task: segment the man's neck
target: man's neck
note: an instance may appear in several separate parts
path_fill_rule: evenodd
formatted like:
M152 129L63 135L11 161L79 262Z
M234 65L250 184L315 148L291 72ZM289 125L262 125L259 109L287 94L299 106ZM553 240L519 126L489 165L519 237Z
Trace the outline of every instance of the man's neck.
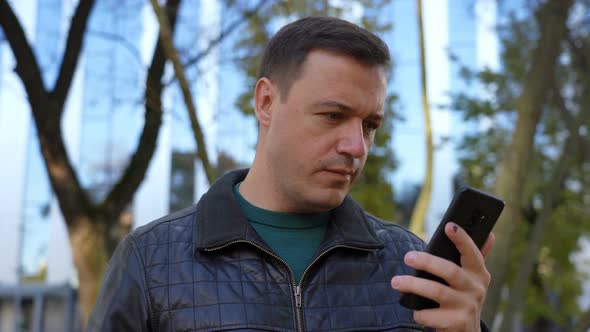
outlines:
M280 212L295 212L293 208L283 203L285 200L279 190L273 184L274 175L272 171L263 167L255 160L246 177L241 184L239 190L240 194L250 203L260 208L271 211Z

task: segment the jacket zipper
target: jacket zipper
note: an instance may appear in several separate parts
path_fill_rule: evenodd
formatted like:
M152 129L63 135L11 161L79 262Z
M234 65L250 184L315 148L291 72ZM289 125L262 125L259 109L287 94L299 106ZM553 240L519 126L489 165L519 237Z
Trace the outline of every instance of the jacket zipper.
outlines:
M304 282L306 274L311 267L313 265L321 258L326 254L334 249L339 248L347 248L364 251L371 252L377 251L379 249L370 249L352 246L344 245L336 245L326 249L322 252L314 259L312 261L307 267L304 271L301 277L300 282L296 289L296 299L298 295L299 300L298 304L300 305L296 306L297 310L297 314L298 326L301 326L301 330L297 330L303 332L302 310L302 304L301 293L301 288Z
M212 248L205 248L204 250L209 252L222 249L230 245L237 243L246 243L252 245L266 253L276 259L284 265L287 269L290 277L293 301L295 302L297 322L296 320L296 328L298 332L302 332L303 330L300 321L298 309L301 305L301 300L300 287L296 285L295 280L294 274L291 269L285 261L277 255L259 245L254 242L245 240L236 240L227 243L221 246Z
M328 248L322 252L307 266L302 275L299 285L296 284L294 274L291 269L285 261L277 255L255 243L255 242L244 240L235 240L218 247L204 249L209 252L222 249L230 245L237 243L248 243L259 249L280 261L288 270L291 282L295 304L296 318L296 328L298 332L303 332L302 307L302 297L301 292L304 279L308 271L311 267L314 264L322 257L329 252L336 248L347 248L371 252L377 251L379 249L370 249L345 245L336 245Z

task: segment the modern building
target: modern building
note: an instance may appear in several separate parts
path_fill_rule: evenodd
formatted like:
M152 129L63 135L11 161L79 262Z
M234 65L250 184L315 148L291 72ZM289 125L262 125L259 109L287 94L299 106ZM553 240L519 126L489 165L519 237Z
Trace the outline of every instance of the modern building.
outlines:
M79 329L76 301L77 280L65 226L46 174L25 92L14 70L14 57L0 30L0 155L4 160L0 167L0 223L3 235L0 251L5 253L0 265L0 331L70 331ZM85 43L65 111L62 126L69 154L84 186L91 189L96 199L100 199L116 179L136 146L143 119L143 86L157 37L157 23L148 1L99 0L90 19ZM466 88L458 76L458 65L498 68L499 45L494 29L498 10L494 0L424 0L425 33L427 50L428 86L436 146L433 197L428 216L427 233L432 232L451 199L457 166L454 146L447 140L458 136L466 129L461 121L444 106L449 104L448 92ZM136 227L196 201L208 187L201 165L194 157L195 146L182 96L174 81L172 68L168 66L165 76L168 86L163 95L165 114L156 152L146 176L129 210ZM202 126L211 158L215 159L219 150L228 153L239 162L247 164L252 160L257 132L255 120L236 111L234 100L244 87L230 58L232 36L196 65L187 69ZM422 115L416 1L408 0L393 0L384 14L391 18L395 29L383 37L389 45L395 62L392 89L398 92L405 122L395 128L393 146L401 165L391 179L398 191L405 185L422 182L425 162ZM51 86L56 77L71 16L78 1L72 0L11 0L41 66L46 86ZM183 0L174 42L187 59L196 56L221 30L223 24L240 18L216 0ZM353 20L364 8L357 8L346 17ZM450 61L450 52L460 61Z

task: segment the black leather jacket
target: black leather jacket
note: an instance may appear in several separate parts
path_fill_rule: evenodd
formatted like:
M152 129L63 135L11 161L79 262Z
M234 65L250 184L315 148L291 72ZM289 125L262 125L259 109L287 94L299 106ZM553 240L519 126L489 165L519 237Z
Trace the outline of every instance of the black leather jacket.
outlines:
M365 212L349 197L335 210L325 238L312 262L305 272L299 285L295 285L293 274L283 261L268 247L249 224L242 213L232 191L233 185L245 177L247 169L227 174L214 184L197 205L162 218L135 230L119 245L109 264L98 299L87 326L87 331L361 331L433 331L414 323L412 312L398 304L400 294L391 288L390 281L394 275L411 273L401 259L408 250L423 250L423 242L404 228L383 222Z

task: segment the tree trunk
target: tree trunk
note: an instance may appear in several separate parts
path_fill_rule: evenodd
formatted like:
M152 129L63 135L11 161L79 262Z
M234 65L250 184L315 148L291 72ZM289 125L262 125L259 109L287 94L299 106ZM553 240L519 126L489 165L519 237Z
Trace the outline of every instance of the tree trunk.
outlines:
M415 206L413 210L409 227L411 231L423 239L425 235L424 225L426 216L430 203L432 187L433 167L433 156L434 152L428 95L427 84L426 61L426 57L424 37L424 28L422 16L422 1L418 0L417 10L419 27L421 73L422 91L422 99L424 119L424 124L426 147L426 168L424 182L421 189Z
M86 216L80 216L72 226L68 228L68 233L72 251L73 260L78 272L79 286L79 303L81 311L82 324L84 329L89 318L97 297L104 272L105 272L110 255L107 251L105 226Z
M568 124L568 128L569 136L566 141L556 166L551 177L551 181L543 194L543 206L533 226L530 238L527 243L527 248L514 281L511 287L510 301L505 311L504 319L499 332L508 332L512 331L512 323L513 317L523 310L525 303L526 289L526 285L529 279L540 248L543 242L546 227L551 221L550 219L553 213L560 191L561 186L566 178L572 162L576 158L576 153L579 149L581 138L579 134L579 128L590 119L590 112L580 112L575 120ZM568 112L565 108L565 104L559 96L560 103L563 107L558 108L560 112ZM553 93L560 94L559 90Z
M507 279L508 269L508 262L513 244L516 226L521 220L520 208L523 200L524 190L523 184L526 180L532 154L535 134L545 100L549 90L553 86L551 78L547 73L552 72L561 49L560 45L565 36L568 14L572 4L572 0L551 0L541 5L536 14L540 33L537 45L532 54L530 68L523 86L523 91L518 100L517 105L519 111L515 130L510 144L499 167L499 172L495 186L494 192L506 201L506 207L495 228L497 241L487 260L492 279L488 292L482 316L483 320L492 324L501 300L500 295Z

